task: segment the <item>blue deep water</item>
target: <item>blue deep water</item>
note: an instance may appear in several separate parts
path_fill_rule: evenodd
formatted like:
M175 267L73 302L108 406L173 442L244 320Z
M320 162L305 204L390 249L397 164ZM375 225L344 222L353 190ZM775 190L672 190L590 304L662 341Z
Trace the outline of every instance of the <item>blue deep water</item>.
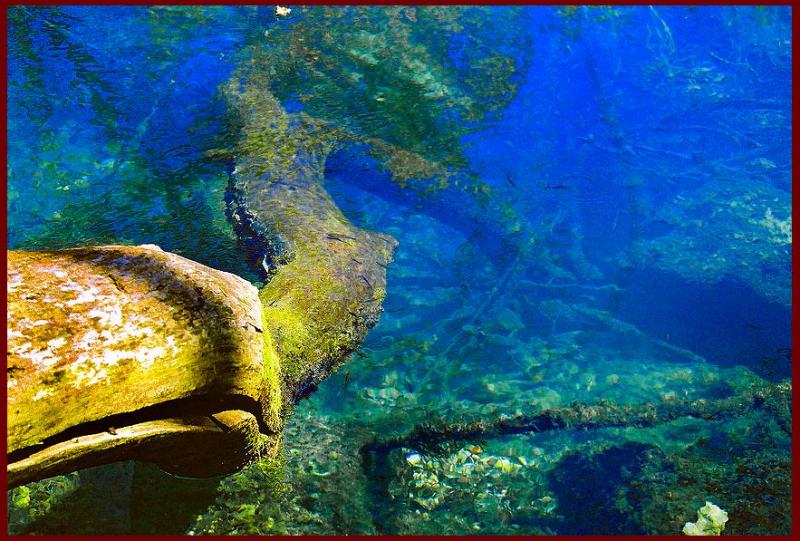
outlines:
M195 481L173 478L141 464L123 463L34 483L9 492L9 530L16 533L563 534L678 534L708 500L729 512L726 533L788 534L791 523L791 419L777 407L713 419L685 417L646 426L504 434L453 442L442 452L407 446L370 458L358 438L399 436L430 420L486 419L526 411L609 403L636 406L697 399L723 400L753 389L791 385L792 156L791 11L789 7L296 7L279 18L273 6L135 7L13 7L8 10L8 84L7 242L9 250L52 249L105 244L151 244L263 285L257 270L250 267L225 212L225 196L241 132L221 91L228 83L266 74L269 91L286 112L323 121L349 134L325 160L324 187L353 224L393 235L400 243L388 269L385 311L357 353L298 407L286 426L284 463L255 465L226 479Z

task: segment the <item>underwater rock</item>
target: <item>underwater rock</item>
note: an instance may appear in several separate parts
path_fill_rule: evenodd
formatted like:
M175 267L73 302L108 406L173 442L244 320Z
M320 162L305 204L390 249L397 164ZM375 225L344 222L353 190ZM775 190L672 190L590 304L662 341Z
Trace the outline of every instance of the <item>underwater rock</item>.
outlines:
M772 425L770 415L755 414L715 428L716 436L702 438L685 448L650 461L638 477L628 486L626 512L638 514L647 535L676 535L687 523L697 525L699 517L697 511L711 496L717 504L724 507L729 519L725 524L725 535L745 536L776 535L788 536L791 531L792 487L792 468L791 457L787 451L791 445L791 438ZM758 440L736 445L736 438L728 437L736 424L751 434L758 433ZM717 512L716 520L720 522L722 518ZM689 532L697 533L690 525Z
M654 219L671 228L663 235L637 241L631 259L632 264L646 269L653 268L678 275L690 282L716 284L727 277L742 282L770 302L791 307L791 284L792 214L790 193L765 183L748 180L710 182L693 191L678 195L654 214Z
M579 532L592 531L602 535L641 535L644 531L637 518L618 508L618 501L625 497L627 484L636 477L647 463L649 455L660 451L651 446L634 442L627 442L621 445L600 450L584 449L566 454L550 474L548 482L558 503L559 513L565 518L558 532L574 535Z

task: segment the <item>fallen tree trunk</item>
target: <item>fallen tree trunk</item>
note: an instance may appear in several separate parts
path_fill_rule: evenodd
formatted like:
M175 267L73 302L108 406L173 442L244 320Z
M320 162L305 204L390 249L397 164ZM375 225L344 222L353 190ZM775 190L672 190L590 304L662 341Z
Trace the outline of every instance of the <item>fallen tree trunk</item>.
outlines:
M228 213L245 248L270 283L260 291L267 334L273 337L276 354L281 358L284 407L288 407L310 392L361 343L367 331L377 323L386 291L386 270L398 242L392 236L363 230L352 225L323 188L325 159L338 142L336 131L321 126L302 116L287 114L271 94L261 72L256 71L242 90L236 76L226 93L231 109L237 113L242 129L228 195Z
M229 192L229 215L244 245L254 253L267 283L260 291L241 278L215 270L151 246L111 246L35 252L8 252L8 391L9 479L11 487L52 475L124 459L151 461L170 472L186 476L205 477L229 473L278 448L284 418L291 407L345 360L379 319L386 290L386 270L397 242L389 236L365 231L350 224L321 185L325 152L315 154L316 140L298 140L287 130L266 146L252 142L262 123L272 121L270 102L244 94L230 95L246 123Z
M250 439L241 461L227 461L229 473L246 463L245 456L252 457L276 445L282 419L261 405L280 397L279 366L266 355L261 308L256 288L241 278L209 268L153 246L110 246L43 252L8 251L8 336L7 377L9 480L12 486L51 475L124 458L146 458L166 464L178 458L171 471L204 476L220 472L220 461L242 448L242 418L248 421ZM175 446L172 459L164 443L181 439L193 440L191 447ZM195 453L217 456L217 460L187 461L178 457ZM228 414L229 425L213 417L229 410L239 411L236 421ZM253 440L252 433L265 435L263 439Z

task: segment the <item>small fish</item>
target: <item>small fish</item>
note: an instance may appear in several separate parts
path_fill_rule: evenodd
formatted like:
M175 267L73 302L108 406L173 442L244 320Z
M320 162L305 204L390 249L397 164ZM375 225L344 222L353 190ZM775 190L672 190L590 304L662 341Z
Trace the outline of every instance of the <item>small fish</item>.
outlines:
M107 432L112 435L117 435L117 432L114 426L108 428Z
M571 189L570 185L564 184L550 184L546 183L542 185L543 189L548 190L562 190Z
M759 331L765 331L768 329L766 328L758 325L747 323L746 326L748 328Z
M326 238L330 240L335 240L341 242L346 243L345 239L352 240L357 240L353 237L345 235L341 235L332 233L328 233Z
M243 326L243 328L248 328L248 326L252 327L257 333L259 333L263 334L263 330L257 326L251 323L246 324L248 325Z
M549 165L549 162L545 161L536 164L531 167L530 172L531 173L537 173Z
M517 186L512 177L511 173L507 173L506 175L506 179L507 181L512 187L517 188Z

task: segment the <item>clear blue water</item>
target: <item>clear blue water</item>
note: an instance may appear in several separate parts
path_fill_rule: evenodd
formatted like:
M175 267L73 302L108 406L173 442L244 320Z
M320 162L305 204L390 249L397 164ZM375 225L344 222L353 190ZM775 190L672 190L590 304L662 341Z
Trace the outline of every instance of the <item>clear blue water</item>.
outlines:
M13 8L8 20L8 246L13 249L149 243L254 281L260 279L245 261L223 208L231 162L229 150L238 136L219 88L261 52L274 55L271 89L286 111L309 115L442 164L453 176L440 190L434 177L403 180L362 141L341 146L326 162L325 187L354 224L394 235L400 245L388 272L386 311L358 354L299 407L287 430L288 482L307 498L281 501L257 467L209 485L187 484L153 473L145 492L133 465L82 473L30 489L30 502L10 495L12 530L49 533L123 531L222 533L677 533L707 499L728 510L733 533L788 533L788 490L759 498L758 468L780 473L790 459L790 440L763 411L732 421L677 421L654 428L501 437L480 443L482 459L510 457L524 468L477 473L464 485L441 475L438 501L414 480L402 457L386 465L382 489L358 464L330 456L347 453L347 435L359 430L379 434L401 433L429 416L511 414L523 404L551 407L602 400L636 404L682 398L724 398L750 386L786 382L791 373L791 11L785 7L494 8L432 12L375 8L295 8L288 17L276 17L272 7L87 7ZM168 517L151 510L178 490L187 508ZM752 476L725 470L735 449L748 453ZM424 94L439 92L441 84L460 101L445 104ZM307 469L332 471L333 478L308 476ZM108 491L121 483L129 487L113 500ZM353 60L365 51L376 56L374 63ZM101 512L86 516L87 507L106 501ZM585 479L585 496L569 489ZM539 462L535 472L517 458ZM647 492L647 478L661 488Z

